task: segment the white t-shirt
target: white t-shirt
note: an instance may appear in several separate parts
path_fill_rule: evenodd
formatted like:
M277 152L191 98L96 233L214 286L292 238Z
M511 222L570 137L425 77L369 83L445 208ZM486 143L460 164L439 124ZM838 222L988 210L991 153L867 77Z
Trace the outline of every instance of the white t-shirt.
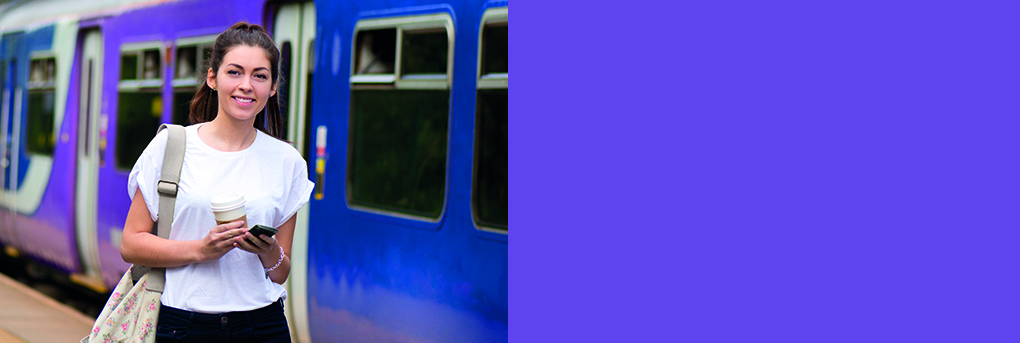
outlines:
M186 127L186 146L170 239L175 240L198 240L206 236L211 228L217 225L210 207L210 198L224 193L235 192L243 195L246 201L245 209L249 227L259 224L279 227L309 201L314 184L308 180L306 162L294 147L257 130L256 138L250 147L238 152L226 152L213 149L200 139L197 132L202 123ZM167 268L165 289L161 297L162 304L186 310L203 313L217 313L252 310L266 306L286 295L286 290L266 277L262 264L256 254L235 248L219 259L177 267ZM128 186L129 196L133 196L139 188L154 222L157 218L159 197L155 187L160 177L168 132L164 129L149 143L130 172Z

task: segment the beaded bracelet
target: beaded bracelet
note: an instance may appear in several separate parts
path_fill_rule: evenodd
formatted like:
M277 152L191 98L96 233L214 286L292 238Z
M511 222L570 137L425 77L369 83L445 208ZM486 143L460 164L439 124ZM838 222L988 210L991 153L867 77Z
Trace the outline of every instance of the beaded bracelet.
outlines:
M264 268L264 269L268 276L269 271L270 272L271 272L281 265L283 261L285 256L284 250L281 245L280 247L281 253L279 261L273 266L269 268Z

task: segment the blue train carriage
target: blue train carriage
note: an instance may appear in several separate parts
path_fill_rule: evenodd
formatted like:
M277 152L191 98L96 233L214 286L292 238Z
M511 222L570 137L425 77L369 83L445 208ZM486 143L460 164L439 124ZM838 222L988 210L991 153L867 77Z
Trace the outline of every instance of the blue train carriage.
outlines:
M386 1L316 2L319 59L315 61L311 110L316 145L314 163L316 187L310 207L311 226L308 241L307 295L309 332L312 341L382 341L495 342L508 340L508 216L507 212L508 36L508 1L459 1L455 2L419 1L392 2Z

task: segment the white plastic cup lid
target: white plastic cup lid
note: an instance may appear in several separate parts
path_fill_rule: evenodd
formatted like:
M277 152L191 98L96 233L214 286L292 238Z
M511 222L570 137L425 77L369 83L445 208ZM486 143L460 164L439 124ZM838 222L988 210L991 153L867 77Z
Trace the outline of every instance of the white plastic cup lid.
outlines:
M228 211L244 207L245 203L244 197L240 194L232 192L213 197L211 200L211 207L212 211L217 212Z

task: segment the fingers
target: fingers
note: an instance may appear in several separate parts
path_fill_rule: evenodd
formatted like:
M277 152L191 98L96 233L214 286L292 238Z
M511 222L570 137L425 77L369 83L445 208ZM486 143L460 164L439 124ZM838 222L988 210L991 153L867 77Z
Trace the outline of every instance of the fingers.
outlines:
M253 253L260 254L269 251L276 243L275 238L264 235L260 235L256 237L249 232L245 232L244 234L238 237L235 241L234 246Z
M241 220L236 220L238 221L235 221L220 225L214 227L214 230L223 231L240 228L245 224L245 221Z

